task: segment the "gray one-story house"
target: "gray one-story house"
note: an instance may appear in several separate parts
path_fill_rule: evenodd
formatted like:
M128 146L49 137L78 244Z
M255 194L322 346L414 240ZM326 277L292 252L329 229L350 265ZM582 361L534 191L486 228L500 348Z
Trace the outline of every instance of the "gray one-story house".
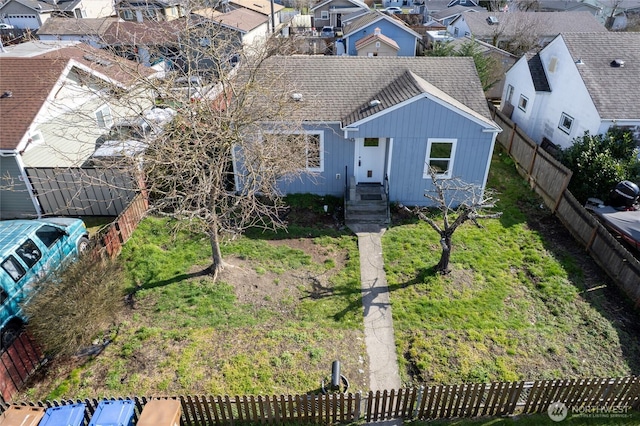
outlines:
M491 118L485 97L472 59L460 57L328 57L295 56L270 58L270 65L277 69L294 69L297 84L291 96L301 105L297 112L303 120L308 148L308 167L314 176L281 184L283 193L309 193L349 198L353 188L360 186L379 186L387 191L388 201L411 205L429 205L429 200L423 196L432 186L429 166L436 168L440 179L460 178L469 183L485 186L496 136L502 130Z

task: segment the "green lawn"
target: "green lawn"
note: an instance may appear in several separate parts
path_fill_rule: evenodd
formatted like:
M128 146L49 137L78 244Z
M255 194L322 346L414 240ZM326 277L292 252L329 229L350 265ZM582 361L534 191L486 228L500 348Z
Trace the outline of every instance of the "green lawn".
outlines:
M441 253L437 235L426 223L416 221L389 229L383 237L383 251L391 297L396 340L406 382L446 383L502 381L581 377L613 377L636 374L640 371L637 355L640 351L636 315L626 315L624 319L609 311L585 290L608 286L607 281L593 276L564 248L547 241L542 231L555 220L514 171L513 163L506 156L496 155L492 164L489 186L499 190L497 210L505 212L500 220L484 220L482 230L468 223L454 234L450 276L442 276L433 272ZM605 298L621 298L616 292L600 290L593 293ZM621 309L631 310L622 304Z
M334 225L331 215L341 204L340 200L307 196L291 197L290 232L266 233L254 231L235 239L225 240L221 251L230 265L215 285L203 271L210 265L210 245L205 236L184 231L175 232L169 220L145 218L119 257L128 271L122 291L134 294L109 333L113 340L98 357L51 362L46 375L19 398L30 400L136 395L223 394L288 394L316 392L330 373L332 360L339 360L351 384L349 391L368 390L368 370L362 325L359 259L356 236ZM476 382L564 377L612 377L640 373L638 317L627 313L629 309L583 259L580 249L554 243L548 238L553 218L515 172L513 165L505 156L495 155L489 184L500 192L502 219L484 222L484 230L465 225L453 236L452 273L442 277L432 272L440 253L435 232L412 218L396 221L383 237L383 252L393 308L394 325L403 378L406 384Z

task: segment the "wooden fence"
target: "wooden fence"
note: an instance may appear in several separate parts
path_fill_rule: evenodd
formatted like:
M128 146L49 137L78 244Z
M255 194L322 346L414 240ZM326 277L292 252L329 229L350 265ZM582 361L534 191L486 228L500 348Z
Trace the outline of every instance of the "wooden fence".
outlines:
M498 137L498 141L509 153L516 163L519 173L527 179L530 185L543 199L545 203L560 220L577 241L581 243L597 264L606 272L616 285L631 301L636 308L640 310L640 262L594 217L583 207L567 189L572 173L519 129L507 116L491 105L493 118L504 130Z
M5 402L10 399L19 391L30 376L39 366L42 360L42 355L39 348L27 333L21 333L8 348L4 349L0 356L0 394Z
M182 408L181 426L191 426L227 425L235 423L270 424L325 424L350 423L363 420L369 422L402 418L420 420L542 413L554 402L562 402L570 409L617 409L621 411L640 409L640 377L624 377L615 379L578 379L525 382L505 382L484 384L440 385L396 390L369 392L365 397L360 393L352 394L257 396L232 397L226 396L181 396L169 398L157 398L179 400ZM100 400L87 399L83 400L53 401L14 404L26 406L52 407L82 402L86 405L84 425L88 424ZM120 398L129 399L135 402L134 420L137 420L146 403L153 398L142 397ZM4 404L1 408L6 409L9 405Z
M95 239L100 250L104 249L106 253L109 257L115 257L120 253L122 246L131 236L139 223L145 215L149 206L147 197L145 193L140 193L133 198L128 205L111 224L99 232Z
M134 178L126 171L114 168L26 168L27 175L45 215L82 216L117 216L125 210L138 191Z

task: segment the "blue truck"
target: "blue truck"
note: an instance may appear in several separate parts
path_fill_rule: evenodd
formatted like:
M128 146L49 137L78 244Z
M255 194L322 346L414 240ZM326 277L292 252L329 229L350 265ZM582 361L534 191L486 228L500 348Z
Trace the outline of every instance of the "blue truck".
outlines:
M45 218L29 220L0 220L0 344L4 347L8 346L22 328L26 320L21 307L21 303L28 300L35 290L37 282L75 258L90 246L86 226L81 219L69 218Z

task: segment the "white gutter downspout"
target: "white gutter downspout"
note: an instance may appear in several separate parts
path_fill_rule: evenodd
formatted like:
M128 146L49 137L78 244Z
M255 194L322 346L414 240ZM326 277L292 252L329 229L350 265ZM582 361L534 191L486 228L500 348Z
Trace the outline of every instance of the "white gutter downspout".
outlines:
M20 177L24 183L26 187L34 207L38 219L42 218L42 210L34 190L26 173L26 171L20 155L17 151L14 150L10 153L0 151L0 156L5 157L14 157L20 171Z

